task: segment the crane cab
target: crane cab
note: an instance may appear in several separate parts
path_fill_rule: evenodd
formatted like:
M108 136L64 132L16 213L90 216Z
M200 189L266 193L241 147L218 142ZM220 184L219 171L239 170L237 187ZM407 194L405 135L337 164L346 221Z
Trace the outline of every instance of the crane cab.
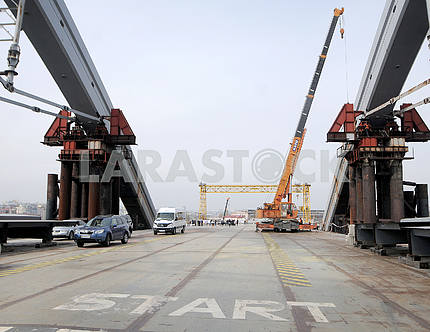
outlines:
M291 202L281 202L280 207L280 219L288 219L297 218L298 212L297 208L295 204Z
M276 207L274 203L265 203L263 208L257 209L257 215L256 213L257 218L261 219L266 218L270 218L276 220L281 220L292 219L297 218L298 213L297 208L295 204L291 202L282 202Z

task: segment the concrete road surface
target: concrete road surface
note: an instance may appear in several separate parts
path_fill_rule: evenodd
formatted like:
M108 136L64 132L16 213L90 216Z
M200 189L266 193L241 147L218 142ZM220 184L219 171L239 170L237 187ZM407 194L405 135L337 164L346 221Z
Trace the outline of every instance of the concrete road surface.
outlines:
M430 273L399 264L395 258L376 256L368 251L345 246L344 236L317 232L295 233L256 233L253 225L228 227L190 227L184 234L155 236L147 231L136 231L128 244L113 243L109 248L93 245L77 248L71 241L60 241L62 245L50 248L8 252L0 257L0 331L217 331L426 331L430 330Z

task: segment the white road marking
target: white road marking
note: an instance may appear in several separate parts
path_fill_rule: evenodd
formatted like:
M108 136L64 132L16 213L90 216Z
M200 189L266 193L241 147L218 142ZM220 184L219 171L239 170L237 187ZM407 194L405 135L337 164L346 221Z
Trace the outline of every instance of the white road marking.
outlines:
M241 319L246 320L246 312L251 312L271 320L278 321L289 321L286 319L272 314L269 312L276 312L284 310L285 306L279 302L271 301L244 300L236 300L233 313L233 319Z
M113 293L109 294L97 293L92 293L72 298L71 302L56 307L52 310L87 311L97 311L109 309L115 306L117 303L110 299L121 298L143 299L145 301L129 313L135 315L141 315L145 313L153 313L168 302L177 301L178 297L169 297L157 295L153 296L149 295L137 295ZM232 319L243 320L247 319L247 313L249 312L274 321L287 321L289 320L273 314L285 309L284 303L273 301L245 300L236 299L234 307ZM169 314L169 316L181 316L189 312L210 314L214 318L226 319L226 317L215 298L199 298ZM337 307L332 303L325 303L303 302L287 301L287 306L292 307L297 306L302 307L306 307L314 318L315 322L328 323L327 319L320 309L322 307L333 308ZM4 327L0 326L0 332L5 332L10 330L14 327ZM73 332L76 330L61 329L60 332Z
M141 315L147 312L149 313L153 313L154 311L170 301L175 301L179 298L175 297L156 296L142 295L135 295L130 298L143 299L145 299L145 302L132 311L131 314L136 314Z
M107 300L107 298L125 298L130 296L130 294L115 294L117 293L109 294L95 293L92 293L74 298L72 302L61 305L54 308L54 310L59 310L82 311L91 311L102 310L107 309L112 307L117 303L113 302L115 301Z
M214 298L199 298L192 302L173 312L168 315L171 316L181 316L188 312L207 313L211 314L213 318L220 318L224 319L226 318L220 307ZM197 306L203 305L201 304L206 304L207 307L202 308Z
M309 311L312 315L316 322L320 322L327 323L329 322L319 308L320 307L337 307L332 303L322 303L302 302L295 302L287 301L288 306L302 306L307 307Z
M0 332L5 332L10 330L14 327L6 327L0 326Z

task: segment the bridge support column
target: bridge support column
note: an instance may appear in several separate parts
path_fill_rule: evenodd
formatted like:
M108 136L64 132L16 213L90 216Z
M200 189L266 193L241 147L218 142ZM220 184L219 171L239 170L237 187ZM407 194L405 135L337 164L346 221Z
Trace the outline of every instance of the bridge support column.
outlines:
M349 166L349 195L350 217L350 224L355 224L357 221L357 200L356 179L356 170L355 166Z
M404 206L403 185L402 162L401 160L391 160L391 167L390 190L390 200L391 218L392 222L399 223L404 216Z
M365 160L363 164L363 170L362 168L363 176L363 219L364 223L372 224L376 223L376 204L375 181L375 169L374 162L370 160Z
M377 205L378 217L380 221L385 220L383 221L388 222L390 218L390 171L389 164L385 161L378 161L376 164L376 173L377 195Z
M417 204L417 217L428 217L429 215L428 193L428 185L426 184L417 184L416 186L415 193Z
M80 208L80 193L79 170L79 164L76 162L74 162L72 168L72 173L71 194L71 200L70 217L73 218L79 218L80 216L81 209Z
M120 196L120 178L112 178L112 195L111 212L112 214L119 215L120 209L120 200L119 202Z
M56 218L57 214L57 209L58 187L58 175L56 174L48 174L47 187L47 192L46 213L46 219L49 220L53 220Z
M89 188L88 193L88 220L89 220L96 216L100 214L100 180L99 178L95 179L90 176ZM97 176L101 173L100 172L98 167L90 167L93 171L92 170L91 174Z
M356 176L356 215L357 223L362 223L363 219L363 187L362 170L361 165L360 165L356 167L356 172L355 170Z
M87 218L88 214L88 196L89 184L87 183L81 183L81 210L80 217L83 218Z
M112 212L112 183L110 182L102 182L100 185L100 214L105 215L111 214Z
M70 219L70 206L72 174L72 164L68 162L61 162L60 188L59 201L59 208L58 219L61 220Z

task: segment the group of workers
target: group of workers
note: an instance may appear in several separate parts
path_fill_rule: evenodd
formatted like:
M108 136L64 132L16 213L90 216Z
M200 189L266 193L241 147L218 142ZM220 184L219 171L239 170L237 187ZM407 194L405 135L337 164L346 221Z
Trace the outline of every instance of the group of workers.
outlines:
M222 225L223 226L227 225L230 226L237 226L239 225L239 221L237 218L235 221L235 219L217 220L212 219L205 222L204 220L191 220L191 225L198 226L202 226L206 224L210 225L215 226L218 224Z

